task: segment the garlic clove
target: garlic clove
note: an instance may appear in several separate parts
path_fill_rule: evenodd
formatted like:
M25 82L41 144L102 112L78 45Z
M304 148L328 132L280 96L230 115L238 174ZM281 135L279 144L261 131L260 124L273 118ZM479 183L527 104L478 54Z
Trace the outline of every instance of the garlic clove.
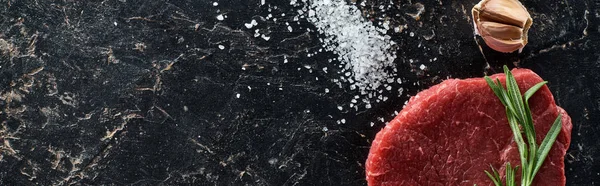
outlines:
M523 34L523 29L520 28L515 26L498 23L492 22L484 21L479 23L483 29L481 30L484 31L480 34L483 36L488 36L488 35L499 39L508 40L519 40Z
M482 36L487 45L491 48L497 51L504 52L506 53L515 51L519 49L522 49L525 45L523 41L521 40L503 40L490 36Z
M487 20L517 26L522 28L525 27L527 20L530 19L530 15L525 8L519 1L515 0L483 0L481 4L481 16L482 20Z

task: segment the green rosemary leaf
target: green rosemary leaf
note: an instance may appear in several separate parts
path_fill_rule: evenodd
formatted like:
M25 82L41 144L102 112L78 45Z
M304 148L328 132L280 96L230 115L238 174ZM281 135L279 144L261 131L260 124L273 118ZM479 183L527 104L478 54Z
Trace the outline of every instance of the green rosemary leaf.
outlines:
M513 106L512 101L509 99L507 91L505 90L503 85L501 83L499 79L496 79L495 86L495 87L500 94L501 95L497 95L497 96L503 104L504 106L508 108L512 108ZM485 76L488 78L490 77Z
M562 128L562 117L559 113L559 115L554 122L548 133L545 138L540 145L538 153L536 154L538 162L537 160L535 167L533 171L533 175L534 175L538 172L542 165L550 150Z
M496 169L492 168L493 173L494 175L500 182L501 184L501 179L499 178L501 178L499 174ZM490 163L490 167L493 167L491 165Z
M484 78L488 84L489 85L496 96L502 98L500 97L504 97L503 95L503 91L501 87L500 87L496 84L494 82L490 77L486 76ZM504 106L505 104L506 106L506 101L505 103L504 99L500 99L500 100Z
M502 186L502 182L500 177L496 170L495 169L491 164L490 166L492 170L492 173L491 173L486 170L484 171L489 178L491 179L495 186Z
M548 82L546 81L542 81L544 82L537 83L537 84L533 86L524 93L525 100L526 104L527 102L534 94L535 93Z
M514 178L515 178L515 173L517 169L517 167L514 168L514 170L511 166L510 162L507 162L505 169L506 173L506 186L516 186Z
M528 153L526 144L520 132L519 126L516 120L514 115L508 111L506 112L510 128L513 133L514 139L517 145L519 151L521 163L523 168L523 171L526 171L525 168L528 167L528 160L527 162Z
M523 107L524 107L520 91L518 86L516 80L508 68L508 67L504 66L504 72L506 76L506 85L508 94L508 98L512 101L513 104L511 109L517 118L518 119L524 118L523 116L524 112ZM519 123L523 123L525 121L519 121Z
M528 101L535 93L536 92L547 83L547 81L543 81L543 82L538 83L529 89L525 92L524 97L525 115L526 117L524 122L530 124L528 127L529 132L533 134L532 140L533 139L534 141L535 137L535 133L536 135L535 129L533 125L533 120L530 108L528 102ZM530 148L535 150L538 148ZM533 152L531 153L536 154L538 153L533 153Z
M491 179L495 186L502 186L500 180L497 179L500 179L495 177L487 171L485 171L486 175Z
M524 122L527 123L533 123L533 120L529 105L528 106L528 101L541 87L547 83L547 81L543 81L543 82L538 83L529 89L525 92L524 97L525 103L524 101L525 111L525 115L526 117ZM531 130L533 134L535 134L535 130L532 125L530 130Z

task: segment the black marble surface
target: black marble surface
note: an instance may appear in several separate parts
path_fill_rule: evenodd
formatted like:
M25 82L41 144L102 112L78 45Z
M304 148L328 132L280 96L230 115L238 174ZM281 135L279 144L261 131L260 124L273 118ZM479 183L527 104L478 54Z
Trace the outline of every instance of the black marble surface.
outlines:
M460 1L399 1L377 0L365 2L360 8L366 21L380 22L381 12L371 11L382 5L394 4L386 15L393 26L408 25L401 33L387 32L397 44L395 65L406 83L392 86L405 88L405 95L390 94L390 100L373 104L371 109L338 109L337 105L347 105L357 91L334 83L342 69L326 60L337 56L332 52L322 52L310 57L306 55L322 48L321 35L304 17L293 23L299 28L289 33L284 23L264 19L268 12L281 20L291 20L302 6L292 6L285 0L248 1L244 0L218 0L218 6L213 5L214 1L170 0L143 1L137 0L72 1L0 0L0 185L247 185L364 185L364 162L374 135L392 118L409 96L447 78L479 77L496 72L505 64L531 69L547 80L557 102L573 119L573 140L565 160L568 185L600 185L600 71L599 2L595 0L524 0L535 22L530 32L530 42L521 54L499 54L482 45L483 56L473 35L470 11L476 0ZM268 41L254 35L255 30L244 27L253 19L258 20L257 28L271 37ZM417 2L425 9L418 20L406 14L413 10ZM306 70L306 64L315 69L328 67L329 72ZM220 14L228 16L222 22L214 18ZM427 63L427 70L419 70L420 63ZM347 122L338 125L340 118ZM417 63L406 63L413 58ZM486 69L486 60L492 68ZM285 57L290 63L282 63Z

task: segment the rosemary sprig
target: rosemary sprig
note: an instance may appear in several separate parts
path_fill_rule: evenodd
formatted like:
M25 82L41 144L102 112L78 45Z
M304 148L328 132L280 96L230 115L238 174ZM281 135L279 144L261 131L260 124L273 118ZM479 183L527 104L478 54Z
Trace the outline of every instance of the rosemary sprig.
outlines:
M509 124L519 151L521 163L521 186L530 186L533 182L535 176L546 158L560 131L562 123L560 114L556 119L539 147L535 139L536 135L531 112L528 102L529 98L543 86L547 81L541 82L535 85L525 92L524 97L522 97L516 81L514 77L505 64L504 71L506 78L506 90L497 78L495 83L489 76L484 77L491 89L504 105ZM506 186L517 186L516 182L514 178L515 172L518 170L519 166L512 168L510 163L506 162ZM496 169L491 166L492 172L484 171L493 182L497 186L502 186L502 181Z

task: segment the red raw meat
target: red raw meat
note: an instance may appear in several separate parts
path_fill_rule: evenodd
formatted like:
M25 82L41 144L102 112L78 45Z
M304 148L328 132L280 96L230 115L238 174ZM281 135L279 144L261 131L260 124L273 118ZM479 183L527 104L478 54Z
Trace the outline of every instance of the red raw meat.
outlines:
M463 80L450 79L421 92L412 98L398 116L377 134L372 144L366 164L366 178L370 186L389 185L422 185L427 186L438 185L442 186L449 185L480 186L493 185L483 170L490 170L490 164L496 168L503 167L499 171L503 177L505 162L510 161L511 165L520 165L519 154L506 118L504 107L483 78L472 78ZM534 185L547 186L565 185L564 166L564 156L570 144L572 124L570 118L564 110L556 105L549 89L544 85L529 101L539 144L559 114L562 114L562 129L545 162L534 180ZM522 93L537 83L543 81L538 75L528 69L513 69L512 73L516 79ZM494 81L497 77L504 85L505 79L503 74L492 75Z

